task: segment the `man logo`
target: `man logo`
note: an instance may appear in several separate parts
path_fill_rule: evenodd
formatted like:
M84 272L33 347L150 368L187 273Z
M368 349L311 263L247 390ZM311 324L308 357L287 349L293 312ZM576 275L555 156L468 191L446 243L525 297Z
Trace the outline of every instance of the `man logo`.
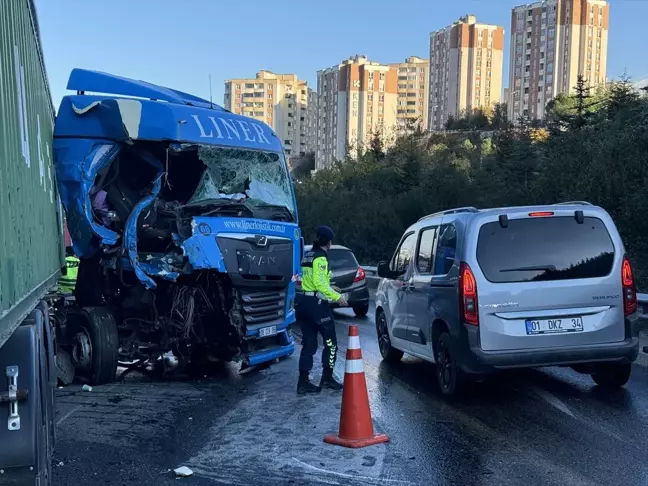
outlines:
M267 241L267 236L263 235L255 235L255 244L260 247L264 247L267 246L268 240Z

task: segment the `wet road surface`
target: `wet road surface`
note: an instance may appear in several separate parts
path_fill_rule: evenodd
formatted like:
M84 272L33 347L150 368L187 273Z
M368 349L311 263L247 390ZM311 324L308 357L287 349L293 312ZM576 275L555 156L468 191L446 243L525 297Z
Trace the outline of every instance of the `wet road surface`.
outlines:
M562 368L509 373L475 385L465 399L449 402L441 396L435 382L433 366L407 355L396 367L381 362L372 317L357 319L348 311L335 311L339 345L337 373L343 375L348 325L358 323L375 428L390 435L391 443L353 451L322 443L323 434L337 430L341 394L325 391L316 397L296 397L297 354L264 370L240 376L232 365L223 366L210 378L164 382L134 373L122 382L82 392L78 386L59 390L57 408L58 438L55 466L55 485L113 484L117 485L214 484L249 485L293 484L386 485L588 485L648 485L648 369L636 365L627 388L610 394L597 388L589 377ZM169 470L186 464L196 473L193 477L176 480Z

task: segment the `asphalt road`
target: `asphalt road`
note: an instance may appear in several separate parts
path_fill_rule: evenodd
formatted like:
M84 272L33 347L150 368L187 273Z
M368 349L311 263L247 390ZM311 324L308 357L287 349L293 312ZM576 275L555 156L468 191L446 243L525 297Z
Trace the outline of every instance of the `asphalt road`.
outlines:
M396 367L381 362L372 318L357 319L348 311L336 312L340 356L336 369L342 376L348 324L358 323L375 428L390 435L391 443L353 451L322 443L323 434L337 430L341 394L327 391L316 397L296 397L297 355L263 370L239 376L231 365L223 366L208 378L161 381L142 375L127 376L123 382L83 392L77 386L58 390L55 485L128 485L205 484L258 485L284 484L395 485L648 485L648 368L636 366L628 386L622 390L608 394L596 388L590 378L568 370L537 370L506 374L474 386L467 398L451 403L442 398L436 386L433 366L408 356ZM176 480L170 469L185 465L195 472L193 477Z

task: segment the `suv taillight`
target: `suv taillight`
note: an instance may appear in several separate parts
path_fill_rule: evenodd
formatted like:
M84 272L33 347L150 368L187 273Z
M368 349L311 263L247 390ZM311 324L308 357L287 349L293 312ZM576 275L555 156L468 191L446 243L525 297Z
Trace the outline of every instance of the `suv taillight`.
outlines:
M354 279L354 283L357 282L364 280L366 277L365 271L364 271L362 267L359 267L357 271Z
M627 316L632 314L637 310L638 304L634 279L633 274L632 267L628 258L624 256L622 267L622 281L623 291L624 313Z
M477 290L475 277L470 267L467 263L463 262L460 265L460 275L459 282L460 300L461 314L463 315L463 319L469 324L478 326L479 324Z

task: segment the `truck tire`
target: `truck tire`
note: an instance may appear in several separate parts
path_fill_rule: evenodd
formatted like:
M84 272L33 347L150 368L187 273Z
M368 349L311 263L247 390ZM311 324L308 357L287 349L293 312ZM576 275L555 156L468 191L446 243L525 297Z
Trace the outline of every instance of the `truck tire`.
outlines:
M86 307L81 309L75 309L68 314L68 321L74 342L73 357L78 373L86 378L93 385L100 385L115 382L119 355L119 341L116 321L110 310L104 307Z

